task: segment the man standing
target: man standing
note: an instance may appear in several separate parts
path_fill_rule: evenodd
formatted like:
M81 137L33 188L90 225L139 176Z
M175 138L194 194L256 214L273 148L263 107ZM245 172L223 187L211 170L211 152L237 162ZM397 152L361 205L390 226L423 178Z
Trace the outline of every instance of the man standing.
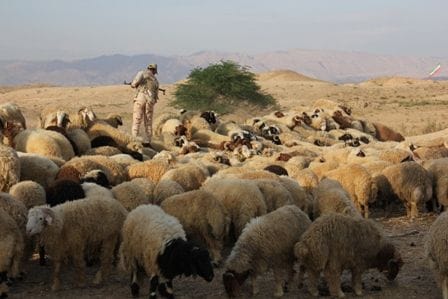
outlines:
M158 99L159 83L155 75L157 74L157 64L149 64L147 69L138 72L134 79L131 83L131 87L137 89L137 92L134 98L132 132L132 136L138 136L141 122L143 118L144 129L147 139L144 138L144 145L149 145L152 137L152 123L154 106Z

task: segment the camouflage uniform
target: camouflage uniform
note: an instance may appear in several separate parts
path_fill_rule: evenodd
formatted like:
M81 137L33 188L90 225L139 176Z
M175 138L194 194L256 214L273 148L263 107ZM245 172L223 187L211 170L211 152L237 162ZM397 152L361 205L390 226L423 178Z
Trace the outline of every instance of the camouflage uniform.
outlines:
M142 119L144 124L145 131L148 140L144 142L150 142L152 135L152 123L154 106L158 99L159 82L150 69L155 69L157 74L157 65L151 63L146 70L138 72L131 84L131 87L136 88L137 92L134 98L133 114L132 135L136 137L139 133L139 129Z

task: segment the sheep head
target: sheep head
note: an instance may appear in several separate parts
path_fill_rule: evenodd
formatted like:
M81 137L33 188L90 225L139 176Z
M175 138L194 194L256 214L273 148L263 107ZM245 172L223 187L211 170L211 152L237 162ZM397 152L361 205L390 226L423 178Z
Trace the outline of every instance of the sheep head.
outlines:
M49 226L53 224L55 216L54 212L49 208L44 207L42 208L34 208L29 211L28 216L28 220L26 226L26 232L28 236L32 236L38 234L42 232L46 226Z
M78 112L78 114L81 118L84 126L87 127L90 123L96 119L96 115L91 108L87 107L82 107Z
M242 273L238 273L234 271L230 270L227 270L223 275L223 282L226 292L229 297L234 297L238 296L240 286L241 286L248 277L249 275L249 271L246 271Z
M398 274L400 269L403 264L403 261L399 253L396 249L395 246L389 243L382 246L376 257L376 266L380 272L382 272L386 275L387 279L391 281L395 279Z

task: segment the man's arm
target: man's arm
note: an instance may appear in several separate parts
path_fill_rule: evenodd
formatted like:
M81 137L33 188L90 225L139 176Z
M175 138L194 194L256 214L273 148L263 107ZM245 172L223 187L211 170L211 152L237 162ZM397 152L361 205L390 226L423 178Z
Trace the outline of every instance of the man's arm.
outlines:
M130 84L132 88L136 88L140 84L143 79L143 71L139 71L133 80Z

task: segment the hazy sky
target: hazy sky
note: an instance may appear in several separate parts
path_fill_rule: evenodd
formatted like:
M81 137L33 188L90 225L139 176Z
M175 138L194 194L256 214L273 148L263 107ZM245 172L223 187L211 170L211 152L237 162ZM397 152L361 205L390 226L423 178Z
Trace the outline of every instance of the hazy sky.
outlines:
M167 0L154 1L150 0L0 0L0 59L72 59L98 56L105 54L138 54L185 55L204 50L212 50L254 53L295 48L343 50L387 54L448 57L448 0L279 0L275 1L259 0L187 0L183 1Z

